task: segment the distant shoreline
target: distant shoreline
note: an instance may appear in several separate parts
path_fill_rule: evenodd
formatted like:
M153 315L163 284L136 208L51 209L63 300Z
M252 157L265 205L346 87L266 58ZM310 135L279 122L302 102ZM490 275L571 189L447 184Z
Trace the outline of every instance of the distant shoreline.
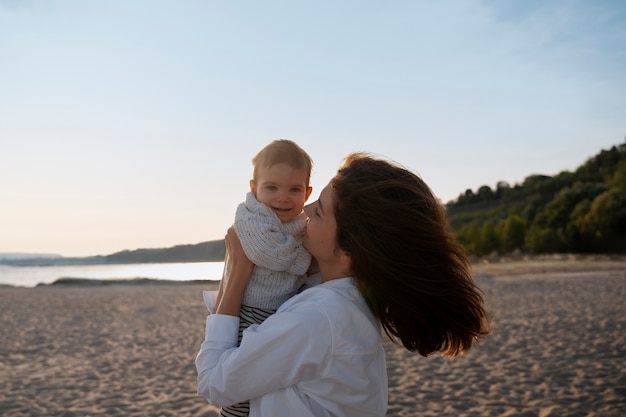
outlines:
M626 278L626 255L588 255L555 254L551 255L530 255L490 256L472 259L472 275L478 279L482 277L506 276L512 279L520 278L524 275L568 274L588 272L600 272L623 271ZM220 280L210 279L175 280L164 278L152 278L142 277L111 279L76 277L69 276L59 278L52 282L38 284L29 288L44 288L53 287L57 288L72 287L97 287L121 285L127 286L150 285L176 285L215 284ZM18 285L2 284L0 288L23 288Z
M213 284L219 282L215 280L175 280L161 279L143 278L121 279L112 279L108 280L84 278L75 278L69 277L67 278L61 278L49 284L38 284L35 288L55 286L53 287L70 286L99 286L122 285L184 285L207 284Z
M5 289L15 288L18 289L40 289L45 288L84 287L124 286L157 285L161 285L165 286L170 285L191 285L204 284L211 285L219 283L219 280L202 279L186 280L155 279L151 278L112 279L82 278L66 277L68 278L60 278L50 283L39 283L33 287L29 287L7 284L0 284L0 288Z
M88 265L21 266L0 265L0 284L3 288L10 287L23 287L30 288L52 286L97 286L117 284L124 285L158 284L201 281L206 280L219 280L223 272L223 262L189 262L187 263L142 263L120 264Z
M498 255L476 258L472 259L473 274L503 275L539 274L569 272L612 271L626 271L626 255L609 255L567 254L533 255L517 254L519 255Z

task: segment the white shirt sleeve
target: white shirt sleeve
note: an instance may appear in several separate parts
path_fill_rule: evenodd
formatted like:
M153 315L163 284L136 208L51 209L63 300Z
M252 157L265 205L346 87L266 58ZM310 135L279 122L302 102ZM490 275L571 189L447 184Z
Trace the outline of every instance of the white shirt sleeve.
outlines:
M326 314L314 305L310 304L305 307L277 313L271 316L262 325L253 325L245 330L240 346L236 348L239 318L233 316L211 315L207 318L205 339L196 358L196 366L198 373L198 391L209 403L220 406L228 406L294 385L298 382L318 378L323 371L332 352L332 333L330 323Z
M211 314L214 314L216 310L217 306L217 299L218 291L203 291L202 296L203 294L203 298L205 305Z

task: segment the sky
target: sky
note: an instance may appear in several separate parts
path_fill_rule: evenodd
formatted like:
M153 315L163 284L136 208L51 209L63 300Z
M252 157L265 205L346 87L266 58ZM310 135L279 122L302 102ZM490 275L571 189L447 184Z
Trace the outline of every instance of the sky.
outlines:
M284 137L298 142L314 159L312 202L331 178L344 157L353 151L368 151L396 161L419 174L444 203L468 190L505 181L514 186L533 174L554 175L565 170L572 171L600 151L625 142L626 127L626 1L451 0L447 1L316 1L0 0L0 252L54 253L69 256L108 254L126 249L157 248L222 239L249 187L252 157L270 141Z

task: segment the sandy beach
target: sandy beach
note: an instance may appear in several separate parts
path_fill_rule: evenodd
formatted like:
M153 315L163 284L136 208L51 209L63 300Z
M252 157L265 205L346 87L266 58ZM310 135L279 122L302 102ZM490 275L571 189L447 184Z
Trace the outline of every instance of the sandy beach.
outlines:
M542 260L480 261L475 266L476 279L485 293L496 330L469 353L453 360L436 357L424 358L387 343L390 394L388 416L591 416L626 416L626 263L623 259L546 258ZM202 339L206 313L200 292L213 286L208 284L144 284L46 286L35 288L0 287L0 416L216 416L218 411L196 395L194 359Z

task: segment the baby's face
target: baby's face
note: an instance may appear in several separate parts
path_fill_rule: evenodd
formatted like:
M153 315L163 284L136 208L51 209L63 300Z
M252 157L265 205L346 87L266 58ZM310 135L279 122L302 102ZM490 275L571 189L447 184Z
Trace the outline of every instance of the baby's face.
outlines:
M308 177L308 173L306 169L300 168L295 168L286 163L280 163L267 168L262 168L258 170L258 178L250 182L251 190L255 195L258 201L264 204L274 211L283 224L293 219L302 212L305 203L312 191L311 187L307 187Z

